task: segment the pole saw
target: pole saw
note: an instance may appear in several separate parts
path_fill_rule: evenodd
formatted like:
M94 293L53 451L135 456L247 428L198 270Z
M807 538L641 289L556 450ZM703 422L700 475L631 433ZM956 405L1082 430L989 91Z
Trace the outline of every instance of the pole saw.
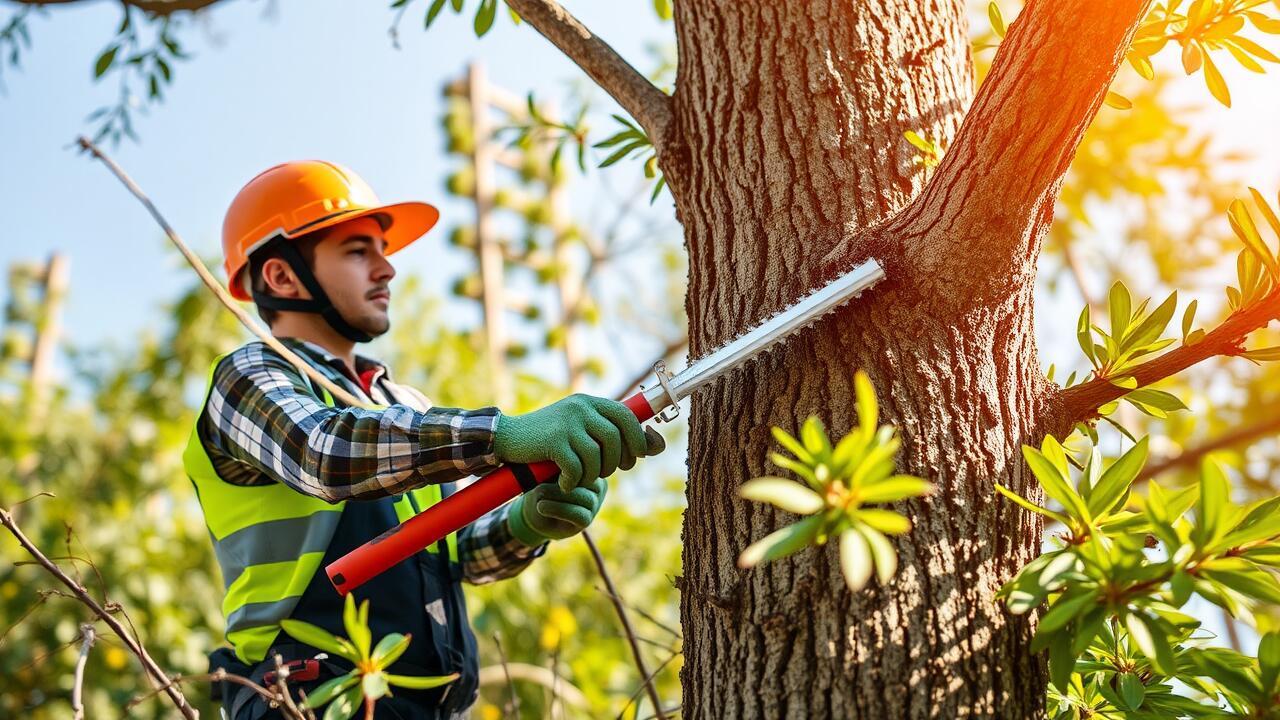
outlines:
M539 484L553 480L559 475L556 463L545 461L527 465L507 464L326 566L326 571L334 587L343 595L407 558ZM838 277L715 351L703 357L675 376L669 375L661 361L653 366L659 383L622 401L641 422L656 418L660 422L670 421L678 415L678 401L764 351L788 335L810 324L885 277L883 270L875 260L869 260Z

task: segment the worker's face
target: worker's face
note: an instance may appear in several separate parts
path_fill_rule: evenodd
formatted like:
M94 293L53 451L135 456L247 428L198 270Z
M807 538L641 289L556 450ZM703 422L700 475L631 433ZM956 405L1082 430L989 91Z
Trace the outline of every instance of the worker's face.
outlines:
M372 336L381 335L389 329L390 280L395 276L395 270L384 254L386 243L380 224L373 217L363 217L334 226L323 240L316 245L312 271L343 318L354 327Z

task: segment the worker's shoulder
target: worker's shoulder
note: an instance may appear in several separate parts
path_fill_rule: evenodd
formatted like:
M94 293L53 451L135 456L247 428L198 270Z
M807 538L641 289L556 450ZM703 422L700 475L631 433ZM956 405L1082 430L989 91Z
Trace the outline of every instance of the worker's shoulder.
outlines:
M267 370L283 371L294 375L299 374L296 368L275 349L261 340L255 340L247 343L222 357L214 368L214 380L225 380L231 378L257 374Z

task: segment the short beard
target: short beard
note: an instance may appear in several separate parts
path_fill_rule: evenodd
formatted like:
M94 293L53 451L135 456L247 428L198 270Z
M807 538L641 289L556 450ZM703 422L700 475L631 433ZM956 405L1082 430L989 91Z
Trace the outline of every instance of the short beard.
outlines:
M356 328L374 338L380 337L390 330L390 322L388 317L384 316L380 318L361 318L358 323L352 323Z

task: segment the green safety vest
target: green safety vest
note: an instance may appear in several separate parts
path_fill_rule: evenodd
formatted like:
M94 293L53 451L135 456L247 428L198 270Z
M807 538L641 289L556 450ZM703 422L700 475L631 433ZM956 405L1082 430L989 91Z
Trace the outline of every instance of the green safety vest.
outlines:
M252 665L263 661L281 629L280 621L289 617L320 566L343 512L345 501L334 504L304 494L280 482L257 486L232 485L219 478L198 434L198 415L183 455L184 468L195 487L224 580L225 592L222 608L226 623L226 637L240 661ZM440 501L442 489L435 483L401 494L393 506L400 523ZM444 539L451 562L457 562L456 532ZM204 397L207 405L214 370L226 354L215 359L209 371L209 387ZM327 389L320 388L326 405L337 406ZM431 553L438 552L438 543L426 549Z

